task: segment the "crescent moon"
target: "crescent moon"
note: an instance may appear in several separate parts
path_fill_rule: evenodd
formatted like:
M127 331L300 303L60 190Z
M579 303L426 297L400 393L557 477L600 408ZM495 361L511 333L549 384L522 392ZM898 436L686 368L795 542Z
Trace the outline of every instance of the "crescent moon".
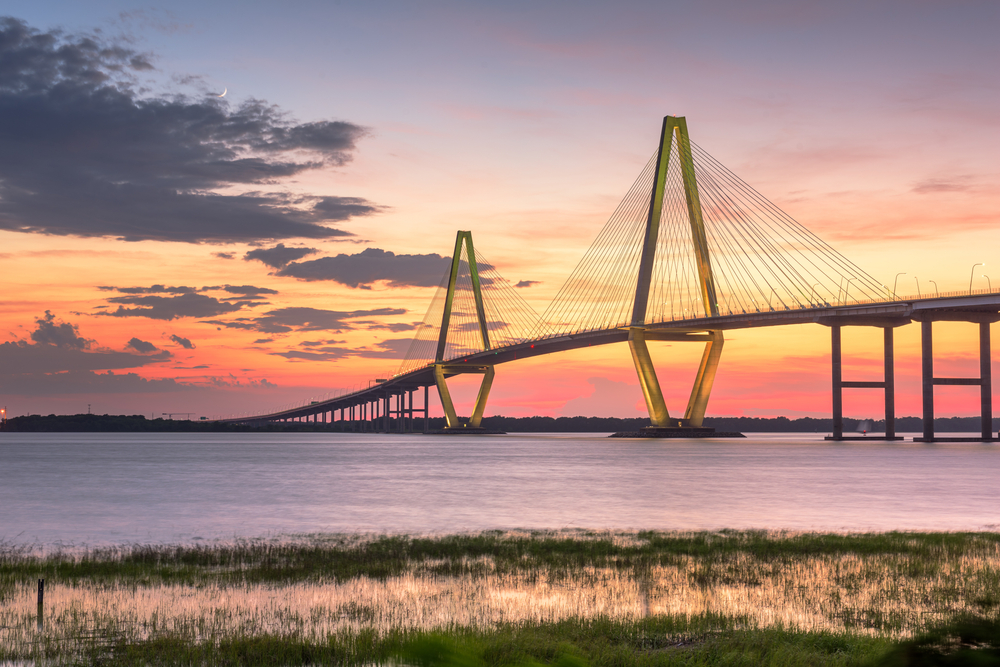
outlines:
M226 86L223 93L217 96L218 97L220 98L225 97L226 93L228 92L228 88Z

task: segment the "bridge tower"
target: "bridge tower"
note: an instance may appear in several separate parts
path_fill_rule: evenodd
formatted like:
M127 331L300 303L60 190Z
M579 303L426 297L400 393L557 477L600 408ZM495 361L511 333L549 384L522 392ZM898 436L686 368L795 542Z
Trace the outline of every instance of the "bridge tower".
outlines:
M665 188L672 144L676 140L682 180L704 312L712 318L720 315L708 244L703 218L689 136L685 117L666 116L663 121L640 263L628 341L653 428L701 428L721 355L724 339L722 330L662 331L647 330L646 317L658 241ZM704 341L706 345L683 418L670 417L647 345L648 340Z
M449 276L434 365L434 376L446 420L446 430L469 429L479 429L495 374L493 365L471 364L454 361L444 363L449 328L458 280L463 248L466 255L479 330L484 351L490 350L489 329L484 305L480 280L471 231L458 231ZM475 373L484 375L469 423L460 423L445 378L464 373Z

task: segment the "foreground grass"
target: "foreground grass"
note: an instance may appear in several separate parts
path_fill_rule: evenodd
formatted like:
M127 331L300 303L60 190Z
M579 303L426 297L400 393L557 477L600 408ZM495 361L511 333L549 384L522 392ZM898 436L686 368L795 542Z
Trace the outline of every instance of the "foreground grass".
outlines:
M270 635L225 638L217 642L194 642L170 635L134 642L105 639L85 647L69 661L74 664L127 665L201 664L206 665L362 665L383 664L483 666L557 665L561 667L616 667L730 665L811 665L815 666L878 665L894 646L890 640L844 634L795 632L775 628L758 630L735 629L729 619L706 617L683 619L662 617L627 623L599 619L588 621L572 620L551 624L504 625L487 630L453 629L448 632L393 632L382 635L372 632L336 634L319 643L293 637ZM46 652L49 659L67 658L63 650Z
M382 536L366 539L355 536L308 536L295 540L247 540L226 544L164 546L135 544L109 548L71 549L33 557L31 547L0 544L0 596L6 583L22 578L46 578L58 582L130 581L142 586L160 583L195 585L203 583L291 583L322 580L344 581L362 576L379 580L408 573L449 576L469 574L545 571L557 575L589 567L631 571L674 565L691 558L709 567L741 555L760 563L785 563L812 556L854 556L870 559L895 559L900 563L902 576L930 576L949 560L962 557L996 556L1000 551L1000 533L956 533L788 534L763 531L730 531L681 533L643 532L620 534L584 532L558 533L538 531L521 535L494 531L477 534L436 537ZM703 575L710 578L726 576L708 567Z
M489 533L435 537L383 536L306 536L283 540L249 540L226 544L169 546L133 545L43 553L29 546L0 545L0 660L39 660L53 664L404 664L523 665L815 665L938 664L935 651L954 657L967 648L979 659L990 657L978 622L994 623L1000 603L1000 535L983 533L794 534L745 531L685 533L601 533L577 532ZM46 578L47 597L40 629L34 602L36 580ZM886 657L894 646L924 636L924 647ZM962 620L977 631L940 630Z

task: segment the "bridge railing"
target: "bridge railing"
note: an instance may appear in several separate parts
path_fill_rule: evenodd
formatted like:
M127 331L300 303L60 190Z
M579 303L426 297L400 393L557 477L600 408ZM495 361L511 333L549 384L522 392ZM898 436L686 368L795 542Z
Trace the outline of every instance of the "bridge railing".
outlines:
M749 312L729 310L720 311L720 316L726 317L745 315L792 312L861 306L877 304L901 303L970 296L1000 294L1000 289L985 289L962 290L941 292L937 291L932 295L919 294L915 295L888 295L883 299L868 299L846 300L835 303L815 303L806 307L794 308L787 307L781 308L770 307ZM228 418L242 418L271 415L307 407L314 403L323 403L333 399L343 398L370 390L371 386L356 385L356 386L327 393L318 399L313 397L284 405L274 410L232 415ZM500 351L536 340L548 340L574 334L591 333L605 330L596 328L567 331L545 331L530 340L520 340L491 348L495 351ZM671 320L663 319L656 323L693 320L706 321L704 315L683 316ZM415 370L420 370L434 365L433 361ZM395 373L388 376L394 378L404 374ZM462 357L457 357L446 361L454 361Z
M770 306L748 311L746 310L720 309L719 317L728 317L746 315L793 312L883 304L902 303L969 296L1000 294L1000 288L996 289L980 289L940 292L936 290L934 294L900 295L887 294L886 298L874 299L846 299L834 302L811 303L805 307ZM546 340L566 336L607 330L607 327L596 327L589 329L575 329L551 330L536 336L533 340ZM648 322L652 324L688 321L704 321L710 319L702 313L682 313L679 317L658 319ZM618 326L627 327L628 323L622 323Z

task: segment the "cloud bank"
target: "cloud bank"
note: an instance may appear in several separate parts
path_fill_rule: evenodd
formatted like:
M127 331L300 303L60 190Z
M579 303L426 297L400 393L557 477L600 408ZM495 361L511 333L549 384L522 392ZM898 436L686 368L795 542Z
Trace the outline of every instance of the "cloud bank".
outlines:
M8 341L0 344L0 377L7 378L7 383L16 387L18 381L27 381L34 376L103 370L134 368L170 359L171 354L166 351L159 351L151 344L133 337L127 346L137 353L96 348L94 341L81 337L76 326L67 322L59 322L51 312L46 311L44 316L36 319L36 328L29 336L31 342L22 340Z
M219 98L143 96L136 81L139 74L154 68L148 56L92 36L67 36L57 31L42 32L13 17L0 18L0 155L0 229L51 235L190 242L240 242L292 238L330 239L350 234L329 224L377 213L379 206L357 197L282 194L258 190L304 171L348 163L366 128L344 121L295 122L275 106L253 99L235 106Z
M306 281L331 281L355 288L370 288L374 282L384 281L391 287L435 287L439 285L452 259L436 254L397 254L377 248L368 248L361 252L353 255L344 254L307 261L289 263L274 274L291 277Z

